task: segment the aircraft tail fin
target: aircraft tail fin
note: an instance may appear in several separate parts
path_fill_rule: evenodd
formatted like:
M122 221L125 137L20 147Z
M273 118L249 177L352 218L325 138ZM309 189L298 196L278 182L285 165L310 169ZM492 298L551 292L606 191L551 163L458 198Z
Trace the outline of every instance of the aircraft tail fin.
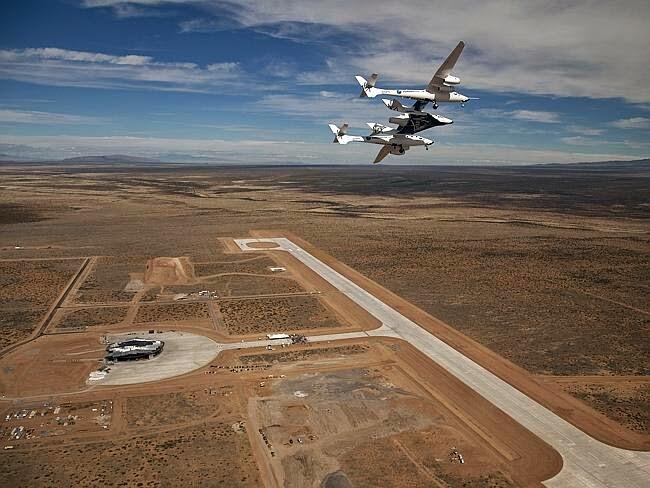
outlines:
M405 108L398 100L394 99L382 99L382 101L389 109L400 112L405 112L406 110Z
M378 90L374 87L379 74L373 73L369 79L367 80L361 76L357 75L355 77L357 81L362 88L360 95L361 98L366 97L374 98L378 94Z
M367 122L366 125L368 125L374 134L391 131L394 129L385 125L373 122Z
M328 124L330 129L334 135L334 140L331 142L341 144L346 144L355 140L355 136L348 136L347 134L348 124L346 123L339 128L334 124Z

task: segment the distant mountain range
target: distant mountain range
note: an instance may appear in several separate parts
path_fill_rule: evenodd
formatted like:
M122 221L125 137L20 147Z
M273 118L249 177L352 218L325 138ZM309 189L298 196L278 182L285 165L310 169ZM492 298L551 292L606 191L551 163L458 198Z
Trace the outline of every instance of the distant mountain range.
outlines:
M641 160L619 161L584 162L574 163L550 163L538 164L534 166L555 167L561 167L584 168L588 167L590 169L625 169L629 170L634 169L650 169L650 159L639 159Z
M99 164L103 165L118 164L146 165L157 164L184 164L189 165L196 164L207 165L216 163L200 158L188 157L186 161L181 161L175 158L164 157L159 159L140 157L119 154L107 155L95 155L81 156L55 160L33 160L0 153L0 162L5 163L48 164L63 164L67 163L78 164ZM570 163L543 163L528 165L501 165L505 168L540 168L553 168L601 170L617 170L621 171L650 170L650 159L639 159L641 160L588 162ZM230 166L237 163L220 163ZM286 166L302 166L295 163ZM285 166L279 163L272 166ZM404 167L411 167L407 163ZM491 167L498 167L498 164Z
M60 162L85 163L135 163L133 164L142 163L161 163L161 161L151 158L135 157L126 155L117 154L113 155L98 155L82 156L62 159Z
M11 162L20 163L43 164L54 163L58 164L65 163L115 164L162 164L165 162L156 159L131 156L118 154L112 155L94 155L74 157L55 160L40 159L38 160L4 154L0 154L0 162L11 163Z

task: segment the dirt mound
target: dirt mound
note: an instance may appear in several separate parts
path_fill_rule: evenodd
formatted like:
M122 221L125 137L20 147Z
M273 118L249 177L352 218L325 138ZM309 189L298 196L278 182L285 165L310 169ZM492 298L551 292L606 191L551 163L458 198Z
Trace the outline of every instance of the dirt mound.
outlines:
M148 260L144 277L145 284L167 285L180 284L190 284L196 281L192 265L187 257L159 257Z

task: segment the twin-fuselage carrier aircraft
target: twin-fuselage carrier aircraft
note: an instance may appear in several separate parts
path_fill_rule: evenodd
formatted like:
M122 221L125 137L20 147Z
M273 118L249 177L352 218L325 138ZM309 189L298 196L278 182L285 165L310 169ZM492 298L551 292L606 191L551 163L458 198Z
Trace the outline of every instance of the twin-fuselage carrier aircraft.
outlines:
M451 119L437 115L424 112L413 112L409 113L402 113L395 117L390 117L389 122L397 124L397 128L391 127L376 123L367 123L372 132L369 136L347 135L348 123L339 128L333 124L328 124L335 137L333 142L341 144L347 144L351 142L363 142L383 145L373 163L378 163L389 154L402 155L413 146L423 146L427 149L435 141L414 134L433 127L454 123ZM383 100L387 105L398 101Z
M368 136L348 135L346 123L340 128L333 124L328 124L335 137L333 143L346 144L353 142L363 142L383 145L373 163L378 163L390 154L397 155L402 155L413 146L424 146L426 150L434 141L414 134L430 128L453 123L451 119L435 114L423 112L424 107L431 101L435 110L438 106L437 102L455 102L463 104L471 99L455 91L454 86L460 84L460 79L451 73L464 47L462 40L438 69L427 87L423 90L415 90L381 89L374 87L378 74L373 74L369 81L360 76L355 76L362 88L361 97L368 97L373 98L379 95L389 95L416 100L413 106L405 106L396 99L382 99L387 108L401 113L389 119L390 123L397 124L397 127L391 127L376 123L366 123L373 130Z
M432 102L434 110L438 108L438 102L464 103L472 99L456 91L455 86L459 85L461 81L458 77L451 75L452 71L465 46L464 42L461 40L458 44L436 72L425 89L418 90L410 89L380 89L375 86L379 74L373 73L368 81L358 74L355 78L362 87L361 97L368 97L373 98L379 95L386 96L384 95L394 96L416 100L416 106L418 110L422 110L427 103Z

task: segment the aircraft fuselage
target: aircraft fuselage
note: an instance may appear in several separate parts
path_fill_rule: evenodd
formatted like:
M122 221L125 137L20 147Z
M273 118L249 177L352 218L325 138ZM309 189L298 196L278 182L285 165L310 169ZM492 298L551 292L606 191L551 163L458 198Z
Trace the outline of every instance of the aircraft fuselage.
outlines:
M437 91L433 93L426 90L411 90L407 89L403 90L397 89L387 89L369 88L371 89L366 89L372 93L367 93L369 96L374 97L378 95L385 95L402 97L420 101L435 102L449 102L464 103L468 101L470 98L455 91Z
M383 135L379 134L377 135L363 136L363 142L378 144L389 145L412 146L419 146L423 145L427 146L433 144L434 141L420 136L414 135L394 134L396 135Z

